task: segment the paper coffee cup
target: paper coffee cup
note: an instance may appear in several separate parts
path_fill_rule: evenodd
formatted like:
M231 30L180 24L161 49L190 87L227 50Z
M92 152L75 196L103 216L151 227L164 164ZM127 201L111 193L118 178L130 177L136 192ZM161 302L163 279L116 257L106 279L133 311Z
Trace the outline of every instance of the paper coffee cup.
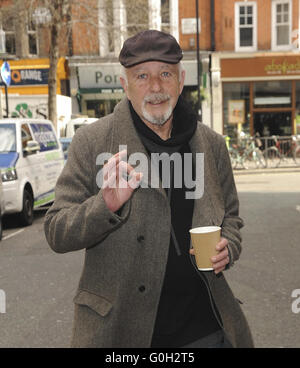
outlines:
M215 226L208 226L204 227L200 227L194 228L190 230L191 239L193 247L195 254L196 263L199 270L204 271L208 271L213 270L212 263L210 259L214 256L218 254L216 247L217 243L220 241L221 231L221 227Z

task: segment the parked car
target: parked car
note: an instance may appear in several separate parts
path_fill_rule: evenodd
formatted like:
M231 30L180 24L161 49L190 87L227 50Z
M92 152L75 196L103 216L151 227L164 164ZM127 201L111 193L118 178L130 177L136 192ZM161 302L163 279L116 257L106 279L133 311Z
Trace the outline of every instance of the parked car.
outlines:
M4 200L3 189L1 175L1 170L0 173L0 240L1 242L3 230L2 217L4 213Z
M33 224L33 209L54 201L54 190L57 179L61 172L64 164L63 152L53 126L49 120L25 119L2 119L0 122L0 165L3 187L5 206L5 214L18 213L21 225L25 226Z
M72 137L61 137L60 140L61 145L63 150L64 156L64 160L66 163L68 156L68 150L72 140Z

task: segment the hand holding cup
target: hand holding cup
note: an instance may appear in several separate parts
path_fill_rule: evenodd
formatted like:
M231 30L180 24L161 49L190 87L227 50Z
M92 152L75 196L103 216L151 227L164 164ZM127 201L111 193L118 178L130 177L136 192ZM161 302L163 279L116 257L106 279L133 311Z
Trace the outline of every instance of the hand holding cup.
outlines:
M228 240L224 238L219 236L221 228L215 227L205 227L201 228L197 228L190 230L191 235L192 239L193 248L190 249L190 254L196 256L196 263L201 261L200 268L198 265L198 269L202 271L214 270L215 274L217 274L223 271L229 262L228 244ZM194 248L194 247L198 248L197 249L197 255ZM207 260L203 260L203 256L207 258Z

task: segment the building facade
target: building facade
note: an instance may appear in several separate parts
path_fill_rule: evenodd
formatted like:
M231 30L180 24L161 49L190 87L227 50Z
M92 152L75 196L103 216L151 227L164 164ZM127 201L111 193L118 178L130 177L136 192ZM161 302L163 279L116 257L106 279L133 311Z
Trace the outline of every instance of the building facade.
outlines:
M198 67L196 55L196 45L195 2L179 0L140 0L134 1L116 0L108 2L103 0L98 0L98 29L94 29L91 25L87 28L73 27L73 37L74 51L73 56L69 58L71 93L74 113L87 115L91 117L100 117L112 112L113 108L124 95L119 79L120 73L120 65L118 61L118 56L123 43L127 38L142 30L149 29L155 29L171 33L180 43L184 51L183 66L186 70L187 74L183 93L190 102L193 108L198 113L198 84L197 73ZM209 52L203 50L200 57L202 69L205 74L204 80L205 84L201 91L203 97L207 88L209 94ZM205 121L210 121L211 109L208 97L202 104L202 116ZM205 42L205 50L209 50L210 44L206 37L202 36L203 32L200 37L200 43ZM84 47L89 49L88 56L80 46L82 35L84 40ZM204 23L205 31L209 30L209 24ZM201 5L200 11L206 6ZM88 33L89 37L85 38Z
M60 54L66 57L68 74L67 83L61 82L66 88L57 92L71 95L73 115L86 115L90 117L100 117L112 112L114 107L124 96L119 80L120 70L118 55L124 40L139 31L147 29L156 29L169 32L178 40L184 52L183 65L187 72L183 93L202 121L223 135L235 136L239 130L252 134L270 135L274 134L285 135L300 133L300 48L299 44L300 0L198 0L83 0L74 3L66 17L68 26L62 29L60 36ZM50 43L49 29L45 23L50 14L47 8L38 6L39 0L28 0L13 2L23 5L16 14L22 14L22 21L14 21L14 14L7 11L12 0L1 0L0 57L21 60L20 53L27 53L31 63L48 56ZM21 26L26 18L26 42L19 40L24 33ZM24 3L34 5L24 10ZM5 42L1 41L4 32Z
M48 118L48 89L50 65L49 55L50 43L50 30L51 18L49 10L43 7L39 7L38 1L32 0L1 0L0 5L0 65L5 61L9 62L11 73L11 82L7 89L8 97L6 102L4 84L0 76L0 117L44 118ZM72 109L69 88L69 74L68 63L65 57L60 57L57 64L56 79L57 109L57 128L59 135L71 117ZM60 38L60 55L67 55L69 48L65 31Z
M231 0L224 2L215 0L215 21L217 25L215 35L216 49L211 58L211 65L213 112L213 122L222 122L222 132L233 137L241 130L252 135L258 133L263 136L300 134L300 48L299 44L300 0L292 0L235 1Z

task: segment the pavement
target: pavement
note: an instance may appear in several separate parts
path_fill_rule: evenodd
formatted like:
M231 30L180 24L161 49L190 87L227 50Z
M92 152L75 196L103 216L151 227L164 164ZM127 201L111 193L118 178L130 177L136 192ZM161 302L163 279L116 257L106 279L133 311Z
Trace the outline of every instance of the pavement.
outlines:
M294 166L282 166L275 168L268 168L248 169L234 169L233 171L235 176L238 175L260 174L268 174L281 173L285 173L300 172L300 166Z

